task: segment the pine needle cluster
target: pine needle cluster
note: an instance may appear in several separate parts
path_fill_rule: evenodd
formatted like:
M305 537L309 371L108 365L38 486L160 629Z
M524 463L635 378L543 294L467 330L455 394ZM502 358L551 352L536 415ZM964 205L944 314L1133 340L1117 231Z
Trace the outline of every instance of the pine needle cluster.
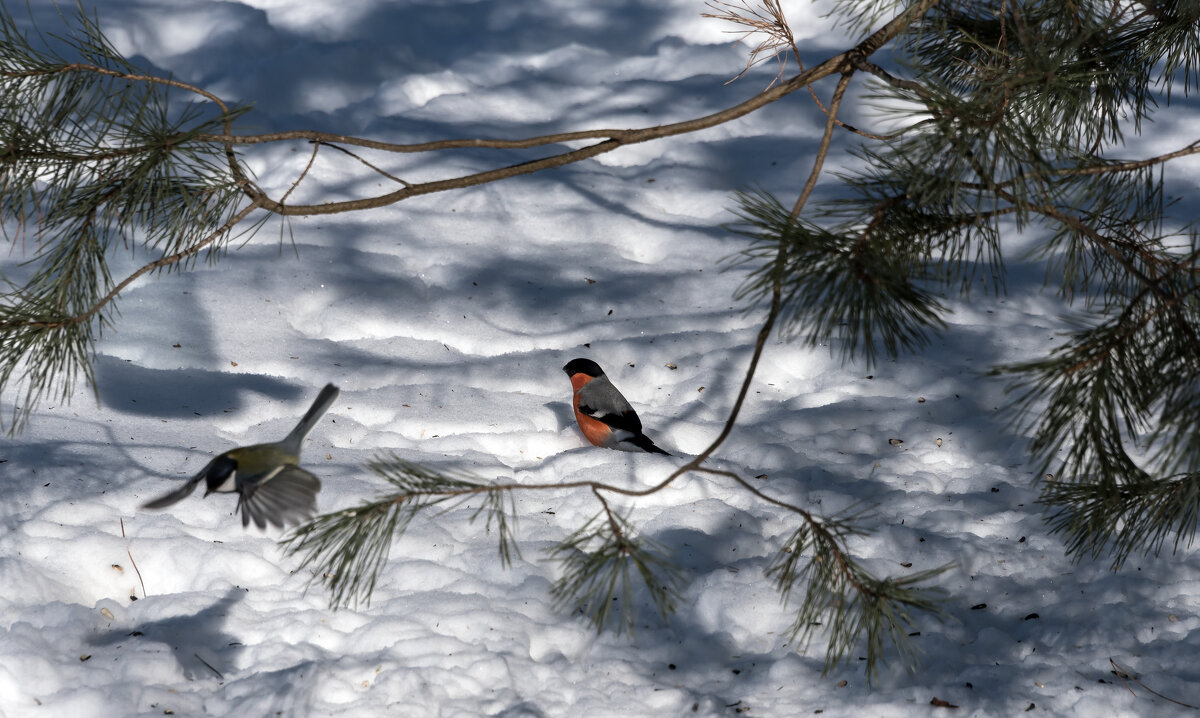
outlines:
M226 237L241 200L235 162L222 146L195 141L199 135L218 131L241 112L207 113L198 105L172 102L169 82L131 82L139 72L115 51L92 20L81 11L68 34L31 43L8 14L0 11L0 220L7 242L20 244L32 254L22 285L9 280L0 300L0 392L12 394L17 383L24 398L16 404L9 429L20 429L31 407L48 394L68 398L78 378L91 382L91 357L98 334L113 322L114 311L104 298L118 288L109 267L115 253L145 251L160 259L159 270L186 266L195 253L187 250L207 241L210 259L224 244L211 239Z
M481 502L471 520L484 513L487 528L497 530L499 558L506 567L519 552L514 540L516 511L506 487L493 487L473 477L440 471L408 461L387 451L369 462L365 468L390 486L379 498L362 503L357 507L324 514L293 530L281 543L289 553L304 555L300 569L314 568L314 580L318 580L329 590L331 607L369 604L379 576L386 563L392 543L403 535L414 518L437 506L449 503L450 507L473 499Z
M798 214L763 192L740 194L737 231L752 240L741 259L753 269L740 295L754 307L768 303L776 285L783 289L782 330L813 344L836 346L844 359L875 360L922 347L943 325L950 296L968 297L973 287L1003 291L1005 279L1001 232L1028 232L1041 238L1027 260L1046 267L1046 282L1071 304L1077 329L1051 354L996 369L1013 378L1014 414L1046 476L1041 497L1052 529L1063 534L1074 557L1111 555L1117 568L1130 556L1191 543L1198 513L1194 484L1200 461L1200 254L1193 209L1168 199L1164 165L1200 151L1199 140L1154 157L1121 158L1126 133L1138 134L1173 98L1200 90L1200 2L1129 3L1100 0L1066 3L960 0L933 3L900 35L890 70L853 56L843 72L870 77L868 101L877 103L901 129L886 137L870 135L851 149L861 162L826 193L833 197ZM836 11L853 26L859 13L896 12L916 4L839 2Z

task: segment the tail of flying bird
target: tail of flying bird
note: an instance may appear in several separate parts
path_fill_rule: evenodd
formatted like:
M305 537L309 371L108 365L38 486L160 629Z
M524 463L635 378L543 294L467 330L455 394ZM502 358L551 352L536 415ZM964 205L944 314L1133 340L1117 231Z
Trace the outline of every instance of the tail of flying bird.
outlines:
M337 398L340 392L339 388L332 384L327 384L318 395L305 415L287 437L280 442L280 448L294 456L299 456L301 444L306 436L311 431Z

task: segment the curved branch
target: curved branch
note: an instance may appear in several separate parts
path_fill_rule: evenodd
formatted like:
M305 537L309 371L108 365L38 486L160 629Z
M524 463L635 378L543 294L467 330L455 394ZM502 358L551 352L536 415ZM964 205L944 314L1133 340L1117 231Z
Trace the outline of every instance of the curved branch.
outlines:
M726 110L685 121L637 129L608 129L571 132L517 140L484 140L480 139L450 140L417 144L381 146L387 143L370 143L312 132L280 133L289 137L279 139L303 139L371 147L396 152L420 152L469 147L504 149L526 148L585 139L603 139L595 144L543 158L449 179L412 184L390 193L374 197L313 205L282 205L266 197L261 198L264 209L283 215L318 215L381 207L416 196L475 186L570 164L618 149L625 146L706 129L735 120L837 71L845 64L848 53L841 53L773 88ZM212 140L235 141L234 138L212 136Z
M791 216L793 220L797 219L815 187L823 167L824 161L828 153L833 134L833 129L836 125L839 108L852 76L852 71L844 71L833 95L827 115L827 121L825 131L818 149L810 175L791 211Z
M887 84L898 88L908 90L924 98L929 98L929 91L925 86L917 82L897 77L893 75L880 66L870 62L863 57L856 57L851 60L855 67L877 77Z
M473 138L451 139L417 143L391 143L350 136L310 130L300 130L252 135L197 135L197 140L247 145L296 140L334 143L398 153L419 153L452 149L478 148L501 149L525 149L580 140L597 139L613 140L620 146L706 129L741 117L836 72L854 50L852 49L831 57L819 65L792 78L739 104L715 113L670 124L631 129L598 129L563 132L512 140Z
M1200 153L1200 139L1179 149L1159 155L1138 160L1117 161L1110 164L1081 167L1064 167L1053 170L1052 175L1062 177L1096 175L1133 171L1165 163L1175 159ZM1016 183L1016 179L1009 179L1004 181L990 184L977 182L961 182L957 185L965 189L984 191L1004 190L1011 187Z
M515 140L460 139L408 144L387 143L313 131L297 131L248 136L222 135L203 135L201 139L231 144L251 144L289 140L304 140L344 144L400 153L413 153L463 148L523 149L578 140L599 139L604 141L575 150L505 167L454 178L410 185L396 191L375 197L314 205L283 205L259 193L256 197L268 211L284 215L319 215L381 207L415 196L474 186L566 165L596 156L624 146L705 129L737 119L830 75L842 72L875 52L906 29L940 1L923 0L907 9L857 45L739 104L716 113L680 122L637 129L599 129L560 133Z
M1080 168L1064 169L1058 172L1062 175L1088 175L1137 170L1164 163L1177 158L1200 153L1200 139L1182 148L1171 152L1140 160L1133 160L1107 165Z

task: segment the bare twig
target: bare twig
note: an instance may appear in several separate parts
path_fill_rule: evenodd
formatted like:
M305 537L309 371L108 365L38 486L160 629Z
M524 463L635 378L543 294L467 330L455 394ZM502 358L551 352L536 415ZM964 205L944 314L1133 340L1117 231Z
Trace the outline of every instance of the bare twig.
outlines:
M314 164L321 145L320 143L313 143L313 150L305 167L300 174L285 193L280 199L280 204L284 203L301 182L307 175Z
M852 71L846 70L839 81L831 101L825 130L820 144L808 179L791 211L791 218L797 219L815 187L822 170L824 161L828 153L839 108L852 75Z
M1162 164L1177 158L1200 153L1200 139L1188 145L1167 153L1143 159L1122 161L1086 167L1064 167L1051 170L1051 174L1064 177L1109 174L1133 171ZM1016 184L1016 178L999 182L990 183L960 182L959 186L965 189L986 190L1006 189Z
M1168 153L1145 159L1129 161L1100 166L1075 169L1060 170L1058 174L1067 175L1086 175L1101 174L1134 170L1161 164L1176 158L1200 153L1200 139L1182 148Z
M193 653L194 657L202 663L206 667L214 673L219 679L223 680L224 678L223 674L210 664L201 657L198 653Z
M702 17L726 21L746 29L725 31L739 35L738 41L742 42L757 34L765 36L751 51L746 67L736 76L724 83L729 84L743 77L752 67L765 59L764 55L769 54L777 60L778 69L767 89L781 81L787 61L786 47L792 49L799 64L800 59L791 29L777 0L761 0L761 8L755 8L746 0L740 0L740 6L724 0L710 0L704 4L717 12L711 13L701 13Z
M909 90L922 97L927 97L929 93L928 89L922 84L909 80L897 77L893 75L880 66L861 57L854 57L853 62L855 67L877 77L888 84L901 89Z
M484 147L500 149L538 146L585 139L598 139L602 141L580 148L517 164L447 179L411 184L393 192L372 197L313 205L298 205L284 206L264 195L260 198L265 209L279 214L294 215L319 215L382 207L413 197L475 186L575 163L625 146L706 129L740 118L809 84L834 73L844 60L843 53L742 103L716 113L680 122L636 129L612 130L593 130L558 134L513 141L481 140L456 140L392 147L389 151L406 152L432 151L460 147ZM290 139L333 140L318 133L305 132L303 138L292 132ZM361 144L356 142L346 142L343 138L342 144ZM214 140L233 139L213 136Z
M295 131L250 136L218 135L201 135L196 139L233 144L252 144L292 140L309 140L357 146L398 153L414 153L463 148L522 149L589 139L602 140L595 144L535 160L449 179L412 184L394 192L374 197L313 205L293 205L285 207L264 195L260 196L263 208L279 214L307 215L328 214L385 206L411 197L474 186L574 163L629 145L710 128L740 118L823 78L844 71L845 64L871 55L937 4L939 0L923 0L909 8L851 49L832 56L813 68L806 70L743 102L716 113L675 123L635 129L601 129L558 133L516 140L462 139L410 144L386 143L347 136L311 131Z
M607 522L612 530L615 537L619 540L624 541L624 533L621 528L619 523L608 502L600 491L597 486L593 486L591 490L594 495L600 503L605 513Z
M762 61L761 55L770 52L777 61L778 69L767 89L781 81L786 65L787 52L783 49L789 47L801 73L805 69L798 46L778 0L761 0L761 8L753 8L747 0L740 0L740 6L724 0L711 0L705 3L717 13L702 13L702 17L719 19L748 29L742 30L731 30L727 32L740 34L739 42L760 32L767 37L751 50L747 65L738 75L725 83L728 84L741 78L756 64ZM895 138L898 134L880 135L867 132L847 124L840 120L836 120L837 126L873 140L887 140ZM807 88L817 107L828 116L831 111L822 103L811 84Z
M1128 685L1125 681L1130 681L1156 696L1162 699L1180 706L1194 710L1200 710L1200 706L1191 705L1168 697L1150 688L1137 678L1110 658L1110 663L1113 669L1112 673L1120 679L1125 686L1134 696L1138 695Z
M412 187L411 183L404 180L391 174L367 161L356 154L331 142L324 142L314 141L314 145L321 145L326 146L352 157L373 171L406 187Z
M135 561L128 546L127 547L127 554L138 578L143 592L142 596L144 598L148 596L140 570L137 566ZM123 521L121 517L120 523L122 538L126 538L125 529Z

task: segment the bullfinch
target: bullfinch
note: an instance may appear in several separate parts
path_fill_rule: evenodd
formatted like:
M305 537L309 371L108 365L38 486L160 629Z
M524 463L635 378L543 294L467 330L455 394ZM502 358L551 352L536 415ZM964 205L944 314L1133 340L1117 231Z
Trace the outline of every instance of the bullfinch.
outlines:
M206 482L205 496L214 493L235 493L239 495L238 505L244 528L252 520L261 530L268 524L281 528L288 524L299 524L316 514L316 495L321 487L319 479L299 466L299 456L302 442L339 395L339 388L330 383L323 388L310 408L293 430L282 441L235 448L216 457L180 488L143 505L145 509L159 509L173 504L191 495L200 482Z
M589 442L597 446L629 451L639 450L671 456L670 454L657 446L643 433L641 421L630 404L611 382L597 363L585 358L577 358L564 365L563 370L570 378L573 388L573 409L580 429Z

